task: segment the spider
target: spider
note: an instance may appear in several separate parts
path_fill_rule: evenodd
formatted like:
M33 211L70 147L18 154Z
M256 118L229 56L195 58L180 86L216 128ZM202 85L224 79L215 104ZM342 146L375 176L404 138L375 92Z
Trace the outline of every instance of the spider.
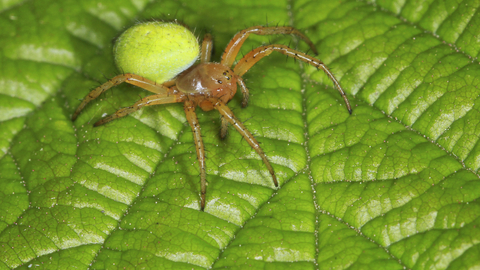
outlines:
M324 71L333 82L343 98L350 115L352 110L346 95L336 78L320 60L284 45L277 44L261 46L252 50L244 56L232 67L241 47L250 34L262 35L285 34L291 34L297 36L309 45L313 52L318 54L312 41L298 30L292 27L282 26L273 27L255 26L239 31L230 41L223 54L219 63L210 61L212 50L212 35L205 34L200 51L200 63L192 65L196 58L187 67L184 71L180 71L174 78L162 83L157 83L140 72L125 73L117 76L91 91L83 100L72 116L73 122L87 104L112 87L125 82L140 87L155 94L141 99L131 106L120 109L116 112L96 122L95 127L125 116L147 106L174 103L183 103L186 118L192 130L199 164L201 181L200 208L203 212L205 206L207 181L206 176L205 153L200 126L195 111L197 106L206 112L215 109L221 114L220 138L224 139L227 135L227 129L229 124L233 126L259 155L271 175L274 185L278 188L278 182L273 168L264 152L255 138L235 116L226 104L233 98L239 86L243 96L242 101L242 107L246 107L249 100L249 91L242 77L250 68L264 57L276 51L304 62ZM122 66L117 62L118 69L123 70Z

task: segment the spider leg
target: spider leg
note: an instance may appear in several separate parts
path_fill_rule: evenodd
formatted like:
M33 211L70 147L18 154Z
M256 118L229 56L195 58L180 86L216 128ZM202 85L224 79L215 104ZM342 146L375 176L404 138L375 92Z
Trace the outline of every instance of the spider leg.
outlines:
M319 60L308 55L283 45L277 45L268 45L259 47L251 51L240 60L237 64L234 69L234 73L241 76L247 72L250 68L264 57L270 55L274 51L276 51L286 55L302 61L311 65L315 67L323 70L326 74L332 81L343 98L350 114L352 113L351 106L347 97L343 89L335 77L324 63Z
M91 91L83 100L79 106L76 110L72 117L72 121L75 121L80 113L88 103L95 99L101 94L107 90L111 88L124 82L134 85L138 86L144 89L157 94L165 94L169 93L169 88L160 84L156 84L156 83L145 78L131 73L127 73L116 76L110 80L98 87Z
M227 137L228 133L228 127L229 123L228 122L222 114L221 117L221 121L220 136L221 140L223 140Z
M242 102L242 107L244 108L248 105L249 97L249 91L245 84L243 80L240 76L236 76L237 82L241 89L243 97ZM228 127L229 123L222 115L221 118L221 122L220 137L222 140L225 139L228 133Z
M199 162L201 182L201 210L203 211L205 206L206 194L206 175L205 154L204 145L202 140L200 127L197 116L195 112L196 106L193 101L187 100L184 104L184 110L186 114L186 118L190 125L193 133L195 146L196 147L197 157Z
M211 34L205 34L202 44L200 61L202 62L200 63L205 63L210 62L213 47L212 36Z
M241 77L242 76L237 76L237 82L241 89L242 94L243 96L242 103L242 107L244 108L248 105L249 97L249 92L248 88L247 88L245 83Z
M166 87L170 87L176 84L176 78L173 79L169 81L165 81L167 82L162 83L162 86Z
M291 34L296 36L305 41L310 47L315 54L319 54L318 53L312 41L306 36L298 30L292 27L278 27L280 26L272 27L255 26L243 30L237 33L231 40L227 46L223 54L221 59L221 63L229 67L232 65L241 47L250 34L262 35L285 34Z
M243 137L255 151L259 154L270 173L272 177L275 186L278 187L278 184L274 170L260 146L258 142L254 137L245 127L241 122L241 121L237 119L227 105L221 101L217 99L211 98L210 100L214 105L215 109L217 109L223 117L228 122L235 127L235 128Z
M148 106L163 104L175 103L184 101L186 95L182 94L173 94L169 95L165 94L161 94L155 95L148 96L136 102L134 105L120 109L115 113L104 118L96 122L93 126L99 126L114 120L125 116L138 110L143 107Z

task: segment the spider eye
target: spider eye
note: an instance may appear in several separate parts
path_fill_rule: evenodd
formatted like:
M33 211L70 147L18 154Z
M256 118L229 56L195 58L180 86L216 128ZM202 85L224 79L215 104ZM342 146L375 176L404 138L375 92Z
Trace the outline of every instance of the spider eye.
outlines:
M231 78L231 77L227 75L229 75L229 71L224 71L222 74L225 76L226 80L230 80Z
M218 83L221 84L222 84L222 81L221 80L217 80Z

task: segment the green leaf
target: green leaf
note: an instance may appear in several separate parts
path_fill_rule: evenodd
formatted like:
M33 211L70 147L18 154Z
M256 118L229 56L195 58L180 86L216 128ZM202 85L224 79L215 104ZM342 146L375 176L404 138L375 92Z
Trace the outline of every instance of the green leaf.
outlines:
M0 186L0 269L88 269L203 269L207 268L256 269L446 269L479 268L480 218L480 181L479 106L480 4L477 0L369 1L186 1L13 1L0 2ZM80 100L94 87L118 73L113 64L112 41L129 25L154 18L160 20L180 19L200 37L207 32L214 34L214 59L218 60L231 37L240 29L256 25L292 25L305 32L319 49L318 57L329 66L348 94L354 110L350 116L342 99L323 72L275 53L256 64L244 77L251 93L250 107L242 109L240 92L228 105L256 137L276 170L281 187L276 190L264 163L233 128L225 141L219 140L219 113L197 110L207 153L207 203L205 212L199 211L200 178L193 138L181 104L150 107L95 129L93 122L149 94L128 84L113 88L88 105L74 123L70 119ZM308 46L289 36L251 36L242 49L243 54L263 43L281 43L306 51Z

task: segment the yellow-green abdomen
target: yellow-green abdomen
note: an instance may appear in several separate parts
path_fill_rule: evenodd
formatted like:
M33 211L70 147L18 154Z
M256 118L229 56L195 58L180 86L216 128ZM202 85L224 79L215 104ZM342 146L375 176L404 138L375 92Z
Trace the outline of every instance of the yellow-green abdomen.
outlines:
M120 72L127 73L133 73L154 81L159 84L172 79L180 73L195 63L199 55L199 45L197 39L189 29L175 23L155 22L147 22L132 26L123 33L117 40L114 47L115 62Z

